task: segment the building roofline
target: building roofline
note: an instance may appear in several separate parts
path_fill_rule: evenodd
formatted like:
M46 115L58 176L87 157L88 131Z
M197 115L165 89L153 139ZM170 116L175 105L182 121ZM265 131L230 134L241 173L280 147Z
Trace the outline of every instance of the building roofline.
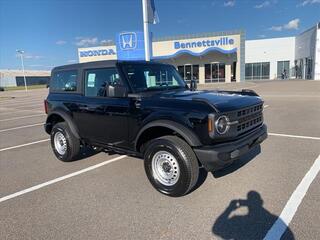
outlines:
M296 38L296 36L290 36L286 37L278 37L268 38L254 39L248 39L244 40L247 42L248 41L259 41L272 40L279 39L292 38Z
M153 38L153 42L169 41L176 40L190 39L199 38L210 37L225 36L230 35L234 35L238 34L241 35L245 34L245 31L243 30L233 30L229 31L225 31L213 32L201 33L189 34L170 36Z
M178 35L159 37L153 37L152 42L156 42L169 41L176 40L193 39L197 38L214 37L231 35L235 35L239 34L240 35L244 35L246 31L242 30L230 30L228 31L211 32L201 33L196 33L190 34ZM92 47L111 46L115 46L115 42L113 41L111 41L107 43L101 45L93 46ZM85 47L83 48L87 48L89 47Z

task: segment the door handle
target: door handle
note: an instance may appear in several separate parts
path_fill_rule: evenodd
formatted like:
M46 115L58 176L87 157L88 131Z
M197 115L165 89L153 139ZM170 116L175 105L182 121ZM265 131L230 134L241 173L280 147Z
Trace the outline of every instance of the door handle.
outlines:
M141 102L140 101L136 101L135 103L135 107L138 108L142 107L141 106Z
M90 111L94 111L95 109L91 107L85 106L79 107L80 110Z

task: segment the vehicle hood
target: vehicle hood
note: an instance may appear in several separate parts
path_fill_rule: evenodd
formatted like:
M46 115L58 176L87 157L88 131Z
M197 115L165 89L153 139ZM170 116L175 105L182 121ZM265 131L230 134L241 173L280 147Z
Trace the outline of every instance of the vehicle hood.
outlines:
M194 91L184 90L186 91L169 92L160 94L162 98L166 98L173 99L189 101L198 101L205 102L212 106L216 110L220 112L224 112L231 111L250 106L258 104L263 102L259 96L251 96L247 94L242 92L226 91Z

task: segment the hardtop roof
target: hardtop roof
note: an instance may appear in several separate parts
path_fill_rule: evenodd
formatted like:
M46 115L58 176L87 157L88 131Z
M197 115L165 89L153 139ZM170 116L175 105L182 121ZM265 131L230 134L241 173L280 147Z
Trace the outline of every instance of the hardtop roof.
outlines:
M110 60L105 60L103 61L98 61L82 63L72 64L59 66L52 69L52 72L55 71L67 70L83 68L87 68L98 67L96 68L105 67L112 67L117 65L117 63L128 64L155 64L168 65L166 64L154 61L130 61Z

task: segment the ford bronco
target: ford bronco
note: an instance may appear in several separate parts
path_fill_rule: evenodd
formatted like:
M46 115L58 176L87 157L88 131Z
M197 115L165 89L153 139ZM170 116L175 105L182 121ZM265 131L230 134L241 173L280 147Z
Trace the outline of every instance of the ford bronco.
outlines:
M267 129L263 121L263 100L252 90L232 91L197 91L194 83L190 88L173 66L156 62L134 61L127 62L117 61L98 61L57 67L53 69L50 84L49 94L45 102L45 108L47 115L45 130L51 137L51 146L56 157L63 161L71 161L76 159L82 147L89 146L95 149L111 150L121 154L144 158L144 165L146 174L152 185L161 193L171 196L182 196L191 191L197 182L199 174L199 168L203 168L207 171L215 171L225 167L253 149L267 138Z

